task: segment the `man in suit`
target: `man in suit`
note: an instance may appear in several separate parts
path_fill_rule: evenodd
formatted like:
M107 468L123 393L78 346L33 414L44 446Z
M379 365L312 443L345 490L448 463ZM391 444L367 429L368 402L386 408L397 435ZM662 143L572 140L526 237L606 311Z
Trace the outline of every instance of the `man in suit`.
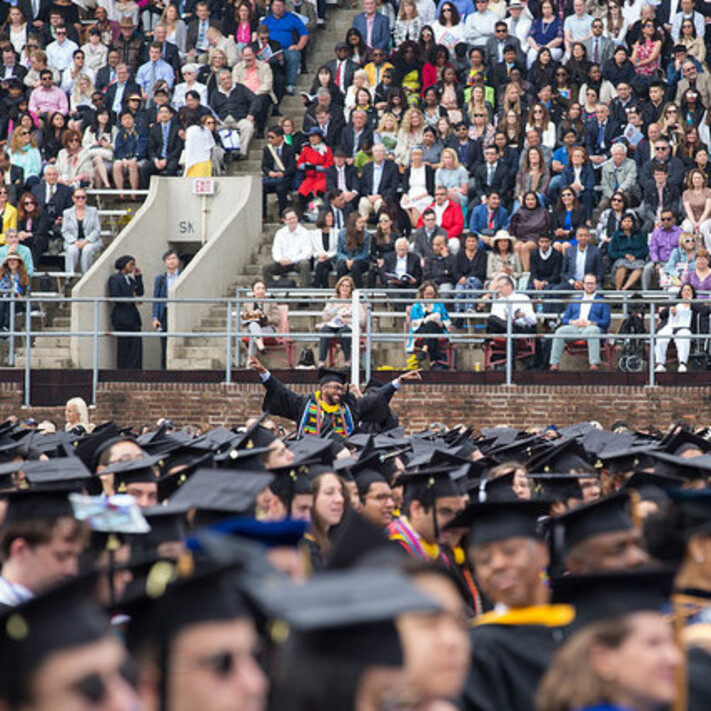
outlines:
M436 236L442 236L448 238L447 232L441 227L437 225L435 211L429 208L422 213L422 226L417 228L413 234L413 251L420 259L423 265L425 259L434 257L433 243Z
M287 206L287 198L289 193L296 167L294 148L285 142L283 129L279 126L273 126L268 130L267 143L263 150L262 163L262 217L266 220L267 212L267 194L276 192L279 208L279 215L283 214Z
M638 216L643 222L643 230L648 233L661 226L661 214L665 211L670 210L677 214L681 209L681 193L679 187L672 184L669 178L667 165L661 164L656 164L653 168L653 179L651 184L643 184L644 191L642 204L638 211Z
M133 298L144 295L144 289L141 271L136 266L134 257L126 254L115 261L116 273L109 277L108 284L109 295L113 298ZM142 341L140 336L117 338L116 351L116 369L125 369L138 370L142 369ZM114 303L112 314L112 321L113 329L118 332L140 332L142 324L140 315L134 302L123 301Z
M27 69L17 61L17 56L12 46L10 45L3 48L2 53L2 63L0 66L0 87L4 92L7 88L6 81L11 78L16 78L22 82L27 73Z
M550 371L558 371L564 347L566 341L587 340L588 349L589 369L596 372L599 368L600 358L601 339L595 337L606 333L610 324L610 307L597 292L598 280L595 274L589 273L584 275L583 282L583 293L568 305L562 320L562 325L556 331L556 335L565 337L554 339L551 350L550 365Z
M488 67L492 69L497 65L504 62L504 51L508 45L516 49L516 63L521 66L525 66L525 56L522 52L520 42L518 38L509 34L509 29L508 24L502 20L495 24L495 35L487 40L485 47L485 60Z
M390 28L388 19L382 14L377 11L376 0L363 0L363 6L364 12L355 16L353 23L353 27L359 31L368 49L379 48L388 51L390 40Z
M113 84L117 82L117 67L120 62L120 53L114 48L108 50L107 59L107 63L97 71L96 75L95 88L103 93Z
M558 288L562 290L573 290L582 291L585 274L593 274L596 278L597 282L602 284L604 276L604 267L602 254L598 247L590 244L590 232L588 227L581 226L576 230L577 247L572 247L565 251L560 272L560 283Z
M669 142L664 138L660 138L653 143L651 159L644 165L639 173L639 181L645 193L653 188L654 180L653 175L657 166L665 166L667 170L668 182L677 188L681 191L683 186L685 171L683 162L678 158L672 155Z
M367 116L365 112L361 110L356 110L352 112L351 120L351 124L345 127L341 133L340 146L346 153L348 157L347 162L352 165L357 154L366 139L372 140L373 136L373 132L367 125Z
M640 200L641 192L638 180L636 163L627 156L627 146L623 143L615 143L611 149L611 159L602 166L601 173L601 179L602 197L598 206L601 211L608 207L613 193L620 192L624 194L628 205L636 205Z
M108 108L111 113L113 122L116 123L118 118L124 109L126 100L132 94L141 92L139 85L131 78L128 65L121 63L116 66L116 82L108 86L105 93L105 98L104 105Z
M179 275L179 258L176 250L170 249L164 253L162 259L167 271L156 276L154 284L153 298L168 298L171 287ZM153 302L152 309L152 326L154 331L158 331L167 332L167 320L168 304L165 302ZM161 367L164 371L166 367L167 337L161 337Z
M50 224L50 233L53 238L61 238L61 228L64 211L72 207L73 203L73 190L68 186L58 182L59 174L57 169L53 164L49 164L44 168L43 179L32 187L32 193L48 216Z
M344 210L346 218L355 208L360 190L360 180L356 168L352 165L348 165L346 152L342 148L338 147L333 151L333 157L334 163L326 171L326 193L336 190L341 190L345 203Z
M449 138L448 147L452 148L457 152L458 160L467 170L471 176L477 163L482 161L483 157L481 147L479 143L469 138L468 131L468 126L466 122L462 121L455 125L455 134Z
M168 103L158 108L157 117L157 123L149 130L148 160L141 169L144 185L149 186L151 175L177 176L179 171L179 160L184 144L179 134L180 128L179 123L175 118L174 110Z
M503 61L494 65L489 72L489 84L497 89L497 98L503 95L504 88L512 78L512 71L518 70L525 76L525 62L521 63L518 60L518 54L515 46L511 43L506 46L503 52Z
M609 107L603 103L599 103L596 108L596 118L588 122L586 128L586 147L589 159L594 166L598 167L610 157L610 152L614 139L620 135L620 126L609 117Z
M601 66L602 67L608 60L612 58L615 45L611 39L603 36L603 23L602 19L594 19L591 25L591 36L583 42L587 52L587 56L588 60Z
M166 26L162 24L157 24L154 30L153 42L161 45L161 58L172 67L177 77L180 71L181 61L178 47L174 44L167 41L167 30ZM149 49L151 42L147 41L144 45L141 61L143 63L149 61Z
M489 191L483 204L478 205L471 210L469 226L470 231L476 234L485 245L492 246L492 238L498 231L508 229L509 217L508 211L501 204L500 194L494 189Z
M254 51L258 61L264 61L268 63L273 75L273 86L278 106L284 95L286 83L285 63L282 48L279 42L270 38L270 32L268 26L260 24L257 29L257 39L249 45ZM279 115L276 106L274 115Z
M353 78L355 71L359 69L359 65L349 58L349 47L347 43L343 42L338 42L335 47L335 58L328 61L325 65L331 72L334 82L344 95L353 82Z
M387 199L391 201L396 198L399 181L399 172L393 160L386 160L386 149L381 143L373 145L373 161L365 165L362 172L361 181L361 198L359 204L359 214L368 220L372 212L378 213Z
M676 101L680 104L684 94L689 88L697 89L701 96L701 102L706 106L711 105L711 77L708 72L700 73L691 58L687 58L684 62L682 66L683 79L677 84Z
M18 0L17 4L23 14L26 21L31 23L36 30L40 30L47 21L49 11L52 5L51 0Z
M207 30L211 27L217 27L219 30L219 25L210 17L211 13L207 2L201 1L196 4L195 9L195 16L188 22L186 45L187 51L187 61L203 63L202 61L203 55L207 54L209 47L209 43L207 35Z
M418 287L422 280L422 271L420 261L417 256L409 251L409 244L407 238L401 237L395 241L395 250L385 254L383 266L379 269L379 277L382 284L385 288L397 288L410 289Z
M313 116L307 115L303 123L303 131L307 134L314 126L321 130L325 142L332 152L339 146L342 133L345 128L344 122L338 115L342 111L336 106L334 107L337 115L335 119L330 111L322 106L317 106Z
M484 163L477 164L473 174L475 195L472 202L479 204L483 202L488 194L493 190L506 199L510 196L511 186L509 172L503 161L499 160L500 156L498 147L492 144L484 148Z

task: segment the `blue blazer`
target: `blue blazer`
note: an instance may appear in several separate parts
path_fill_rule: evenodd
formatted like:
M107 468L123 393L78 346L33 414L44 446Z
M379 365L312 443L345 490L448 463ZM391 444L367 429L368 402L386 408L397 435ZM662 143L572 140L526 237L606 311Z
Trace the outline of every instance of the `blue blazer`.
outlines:
M480 204L472 210L470 220L469 227L470 231L480 235L484 229L488 229L488 207L484 204ZM509 222L509 216L507 211L502 205L494 213L494 230L507 229Z
M387 52L390 45L390 31L389 20L385 16L376 11L372 32L372 49L377 48L382 49ZM367 44L367 23L364 12L354 17L353 27L359 31L363 39Z
M595 300L591 307L588 320L596 324L602 332L607 332L611 319L610 305L605 303L602 296L596 295ZM571 321L577 320L580 316L582 296L574 298L576 299L568 304L564 315L561 322L567 326Z
M595 274L600 285L604 277L604 266L602 254L599 248L589 244L587 248L584 268L585 274ZM571 246L564 254L561 272L561 282L563 286L571 285L574 280L577 246Z
M591 163L586 163L582 166L581 175L581 183L586 191L594 191L595 185L596 183L594 169ZM574 170L570 161L561 174L562 178L562 187L566 187L574 182Z
M168 298L167 277L167 273L163 272L155 277L153 295L154 298ZM160 320L163 323L167 313L167 303L163 302L153 302L152 307L152 318Z

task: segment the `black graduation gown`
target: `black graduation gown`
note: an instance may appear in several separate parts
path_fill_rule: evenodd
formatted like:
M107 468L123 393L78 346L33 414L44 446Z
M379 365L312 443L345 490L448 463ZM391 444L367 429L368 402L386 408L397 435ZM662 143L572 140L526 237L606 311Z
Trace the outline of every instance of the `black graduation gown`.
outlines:
M542 606L521 611L513 610L509 617L514 618L521 612L535 611L535 616L541 620L541 624L501 624L494 622L498 618L505 619L509 616L490 613L481 617L479 623L471 630L472 663L463 694L461 708L466 711L535 711L535 698L540 681L550 664L557 647L564 641L565 629L564 624L568 624L570 617L556 612L566 606Z
M687 659L687 672L688 688L687 711L708 711L711 707L711 673L711 655L699 647L691 647L688 652Z
M140 337L118 337L117 342L117 369L142 369L142 341ZM112 323L115 331L140 332L142 326L140 314L135 304L128 302L115 303L112 312ZM142 275L138 275L134 278L117 272L109 278L108 287L110 296L123 298L140 296L144 294Z

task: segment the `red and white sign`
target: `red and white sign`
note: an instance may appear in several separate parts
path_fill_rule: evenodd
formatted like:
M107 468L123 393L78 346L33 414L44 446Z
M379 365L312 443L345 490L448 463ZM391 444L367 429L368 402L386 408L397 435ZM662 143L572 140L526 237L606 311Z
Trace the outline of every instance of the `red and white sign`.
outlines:
M212 178L194 178L192 186L192 193L195 195L205 196L207 195L215 195L215 180Z

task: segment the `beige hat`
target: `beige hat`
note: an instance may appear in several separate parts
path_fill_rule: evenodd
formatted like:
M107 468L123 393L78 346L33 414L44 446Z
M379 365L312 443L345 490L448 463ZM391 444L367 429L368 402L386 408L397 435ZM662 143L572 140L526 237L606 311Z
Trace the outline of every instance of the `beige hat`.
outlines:
M135 25L133 21L130 17L126 16L124 16L120 21L120 27L124 27L134 29Z

